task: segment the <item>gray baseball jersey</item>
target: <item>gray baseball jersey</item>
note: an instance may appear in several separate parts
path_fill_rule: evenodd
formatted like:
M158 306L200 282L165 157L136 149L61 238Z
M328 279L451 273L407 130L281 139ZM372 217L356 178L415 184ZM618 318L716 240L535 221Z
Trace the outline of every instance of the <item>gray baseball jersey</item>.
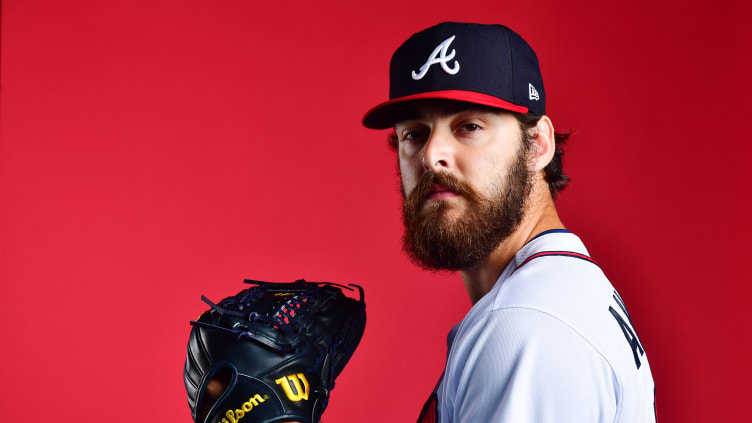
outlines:
M491 291L475 304L460 323L450 332L446 369L436 389L424 407L418 422L496 422L519 423L536 422L577 423L600 422L634 423L655 422L654 385L647 357L624 303L578 237L566 230L551 230L537 236L520 249L499 277Z

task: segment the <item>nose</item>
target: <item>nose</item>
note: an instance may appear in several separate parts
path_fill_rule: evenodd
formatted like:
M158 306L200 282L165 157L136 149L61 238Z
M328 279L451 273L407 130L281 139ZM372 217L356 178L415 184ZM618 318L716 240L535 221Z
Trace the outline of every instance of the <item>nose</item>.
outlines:
M422 165L425 170L429 170L435 173L450 170L454 167L453 155L454 157L454 144L452 140L451 134L436 128L431 133L427 141L424 146L424 150L422 158Z

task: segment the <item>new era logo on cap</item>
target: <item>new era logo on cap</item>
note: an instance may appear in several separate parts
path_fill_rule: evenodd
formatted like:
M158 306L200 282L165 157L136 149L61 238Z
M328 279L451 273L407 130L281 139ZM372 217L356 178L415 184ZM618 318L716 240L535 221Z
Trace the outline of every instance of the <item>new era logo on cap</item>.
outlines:
M388 128L401 118L402 104L419 99L447 99L475 103L521 113L545 114L545 94L537 58L531 47L515 32L504 26L449 22L445 22L414 34L398 48L391 58L389 100L374 107L364 116L363 125L372 128Z
M540 99L539 95L537 91L533 85L529 83L528 85L529 87L529 99L532 100L538 101Z

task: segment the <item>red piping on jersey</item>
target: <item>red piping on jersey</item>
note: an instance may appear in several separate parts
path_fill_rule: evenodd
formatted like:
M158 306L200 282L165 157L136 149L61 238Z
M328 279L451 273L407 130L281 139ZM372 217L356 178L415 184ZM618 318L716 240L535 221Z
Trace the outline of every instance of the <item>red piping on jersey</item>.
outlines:
M517 270L532 260L539 257L550 256L565 256L577 258L587 261L596 265L600 267L597 262L588 256L579 253L566 251L547 251L543 252L537 253L529 257L514 269Z
M417 423L435 423L438 421L437 408L437 396L435 390L431 395L428 400L425 404L418 419Z

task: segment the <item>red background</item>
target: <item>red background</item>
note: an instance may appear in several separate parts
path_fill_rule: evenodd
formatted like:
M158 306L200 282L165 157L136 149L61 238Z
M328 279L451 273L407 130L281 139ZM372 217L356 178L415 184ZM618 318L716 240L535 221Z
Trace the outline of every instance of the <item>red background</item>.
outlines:
M204 307L200 294L217 299L241 289L243 277L284 281L299 278L362 283L367 291L369 324L361 347L339 380L325 422L412 422L443 368L446 332L471 306L457 275L434 275L412 267L398 248L401 229L394 154L386 146L386 133L366 130L358 124L364 111L386 98L388 61L394 49L413 32L443 20L505 23L520 32L538 52L545 80L549 114L558 127L575 129L565 161L572 183L558 202L565 224L582 238L628 304L648 354L656 384L660 422L750 421L750 332L747 318L750 295L750 190L748 186L750 69L749 8L740 2L637 1L633 2L387 1L378 2L140 1L4 1L2 7L0 186L0 320L2 327L0 409L3 421L190 421L181 380L188 324Z

